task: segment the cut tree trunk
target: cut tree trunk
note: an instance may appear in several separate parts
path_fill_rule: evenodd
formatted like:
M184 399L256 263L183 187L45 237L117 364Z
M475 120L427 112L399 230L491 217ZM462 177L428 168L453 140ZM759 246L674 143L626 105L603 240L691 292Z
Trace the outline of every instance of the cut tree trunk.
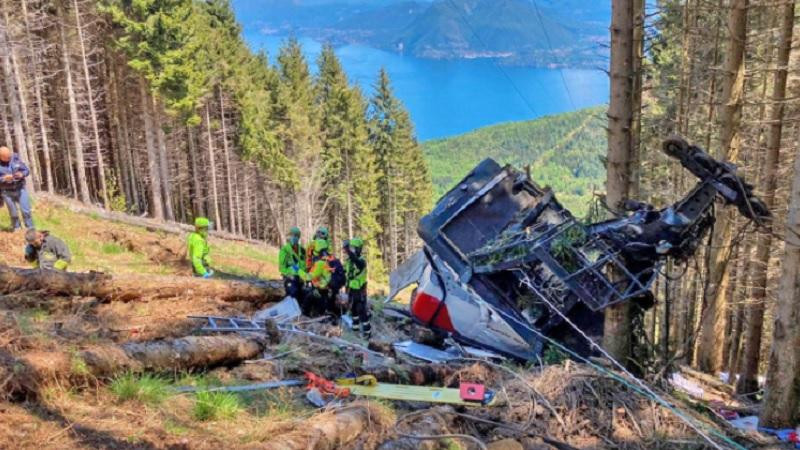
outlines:
M227 336L191 336L175 339L125 343L120 345L110 344L97 345L77 352L60 352L30 351L16 358L5 352L0 356L0 376L6 375L6 382L0 388L0 396L9 397L22 394L36 393L40 385L56 379L62 384L72 378L87 377L108 378L120 373L133 372L170 372L237 364L260 355L268 341L264 336L249 336L231 335Z
M122 223L129 225L141 227L151 230L163 231L167 233L178 234L190 232L194 230L193 226L176 222L160 221L150 218L129 215L121 212L109 211L96 207L65 199L62 197L43 193L38 195L36 199L46 201L50 203L64 207L75 213L84 214L110 221ZM210 231L210 236L217 238L233 241L245 242L257 245L263 245L263 241L250 239L225 232L217 231Z
M135 301L145 299L195 297L208 297L230 302L245 301L261 304L279 301L285 296L282 281L261 281L253 284L241 281L205 280L189 277L143 275L137 274L121 274L111 275L97 272L75 273L15 268L0 265L0 294L30 291L41 291L48 295L73 295L99 298L105 301Z

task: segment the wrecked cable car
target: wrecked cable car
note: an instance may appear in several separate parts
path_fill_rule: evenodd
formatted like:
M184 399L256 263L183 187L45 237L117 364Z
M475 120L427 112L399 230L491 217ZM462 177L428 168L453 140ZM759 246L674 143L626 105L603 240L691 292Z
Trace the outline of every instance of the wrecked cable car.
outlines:
M579 329L593 340L603 336L603 309L620 302L635 301L648 308L653 302L652 285L667 257L683 262L692 256L714 224L716 202L736 207L742 215L759 223L771 215L763 202L753 194L753 187L736 174L736 165L715 160L703 150L679 138L671 138L663 143L663 151L700 180L683 199L660 210L643 202L627 201L624 216L596 223L583 224L560 204L551 190L538 185L524 173L487 158L438 201L433 210L419 221L418 233L424 245L422 250L406 261L391 274L390 300L401 290L416 283L407 313L418 323L466 345L483 348L519 360L535 359L542 352L545 335L584 355L592 353L588 341L575 330Z

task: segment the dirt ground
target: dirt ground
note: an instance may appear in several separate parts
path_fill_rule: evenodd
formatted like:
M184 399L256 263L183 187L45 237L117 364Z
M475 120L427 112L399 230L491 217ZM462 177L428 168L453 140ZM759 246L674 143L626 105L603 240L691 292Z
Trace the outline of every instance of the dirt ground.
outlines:
M375 338L368 344L332 320L306 323L300 326L321 336L338 337L381 351L389 358L378 367L360 351L338 348L324 341L286 333L265 347L261 357L222 367L199 367L193 370L155 373L119 373L99 379L86 374L74 358L68 376L39 381L23 394L4 395L20 368L13 365L16 357L50 352L69 356L91 346L202 335L199 322L187 315L250 316L254 311L250 304L225 302L212 298L185 297L124 302L105 302L83 297L44 297L36 292L0 296L0 369L0 444L0 448L156 448L160 449L253 448L339 448L426 449L489 448L494 449L707 448L702 439L669 411L640 396L618 382L583 365L568 361L555 365L522 367L506 362L500 364L469 361L436 367L393 353L390 343L419 334L410 322L384 317L380 303L374 306ZM461 407L348 398L339 406L321 410L305 400L305 387L282 388L222 396L208 409L203 395L174 393L175 386L205 387L302 378L306 370L331 379L350 373L374 373L385 381L455 387L462 381L482 383L497 393L497 403L490 407ZM77 255L76 270L103 269L182 275L188 272L182 260L182 238L94 221L79 227L62 211L46 208L43 213L54 232L65 234L73 245L91 242ZM216 259L233 273L276 277L272 250L220 243ZM21 235L0 235L0 263L21 266ZM351 433L337 441L326 438L328 430L344 428ZM690 411L696 419L718 428L708 417ZM367 419L345 422L345 415L361 414ZM133 395L123 387L134 385Z

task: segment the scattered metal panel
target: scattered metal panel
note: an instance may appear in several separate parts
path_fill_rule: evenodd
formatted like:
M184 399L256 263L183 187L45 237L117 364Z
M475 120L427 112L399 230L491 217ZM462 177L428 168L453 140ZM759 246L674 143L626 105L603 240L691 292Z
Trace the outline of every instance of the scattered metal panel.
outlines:
M460 355L440 350L423 344L408 340L405 341L394 343L393 346L396 350L422 360L434 363L443 363L454 360L459 358Z
M423 270L425 269L427 262L424 252L420 250L414 254L390 274L390 291L385 300L387 303L395 298L399 292L413 284L417 283L421 276Z
M300 317L302 313L297 300L292 297L286 297L284 300L272 306L262 310L254 314L252 319L257 322L263 322L267 320L271 320L277 323L285 323Z

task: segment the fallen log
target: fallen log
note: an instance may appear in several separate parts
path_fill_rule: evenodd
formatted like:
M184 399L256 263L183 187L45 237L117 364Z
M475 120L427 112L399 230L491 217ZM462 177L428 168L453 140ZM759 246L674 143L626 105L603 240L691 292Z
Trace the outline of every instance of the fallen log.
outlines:
M148 230L154 230L172 234L180 234L189 233L195 229L192 225L169 221L162 221L148 217L136 216L114 211L109 211L97 206L87 205L71 199L41 192L36 194L37 199L65 208L72 212L111 221L144 228ZM213 237L225 240L243 242L260 245L264 245L263 241L251 239L244 236L221 231L212 231L208 233Z
M22 356L11 358L9 354L0 358L0 387L0 396L10 397L15 395L36 393L41 385L54 380L62 384L76 379L95 378L109 378L119 373L132 372L172 372L238 364L245 360L259 357L268 342L268 335L227 335L223 336L189 336L177 339L136 342L130 342L120 345L108 344L96 345L73 353L45 351L31 351Z
M221 280L207 280L189 277L131 274L116 274L112 275L98 272L76 273L16 268L0 265L0 295L29 291L41 291L48 295L72 295L94 297L107 301L132 301L148 298L208 297L226 301L247 301L259 304L279 301L285 296L282 282L271 280L252 282Z
M364 432L369 431L371 441L379 439L379 435L385 431L388 424L384 417L373 407L361 404L356 404L315 416L294 427L294 431L279 435L264 444L262 448L269 450L334 450L353 444ZM362 447L370 447L366 445Z

